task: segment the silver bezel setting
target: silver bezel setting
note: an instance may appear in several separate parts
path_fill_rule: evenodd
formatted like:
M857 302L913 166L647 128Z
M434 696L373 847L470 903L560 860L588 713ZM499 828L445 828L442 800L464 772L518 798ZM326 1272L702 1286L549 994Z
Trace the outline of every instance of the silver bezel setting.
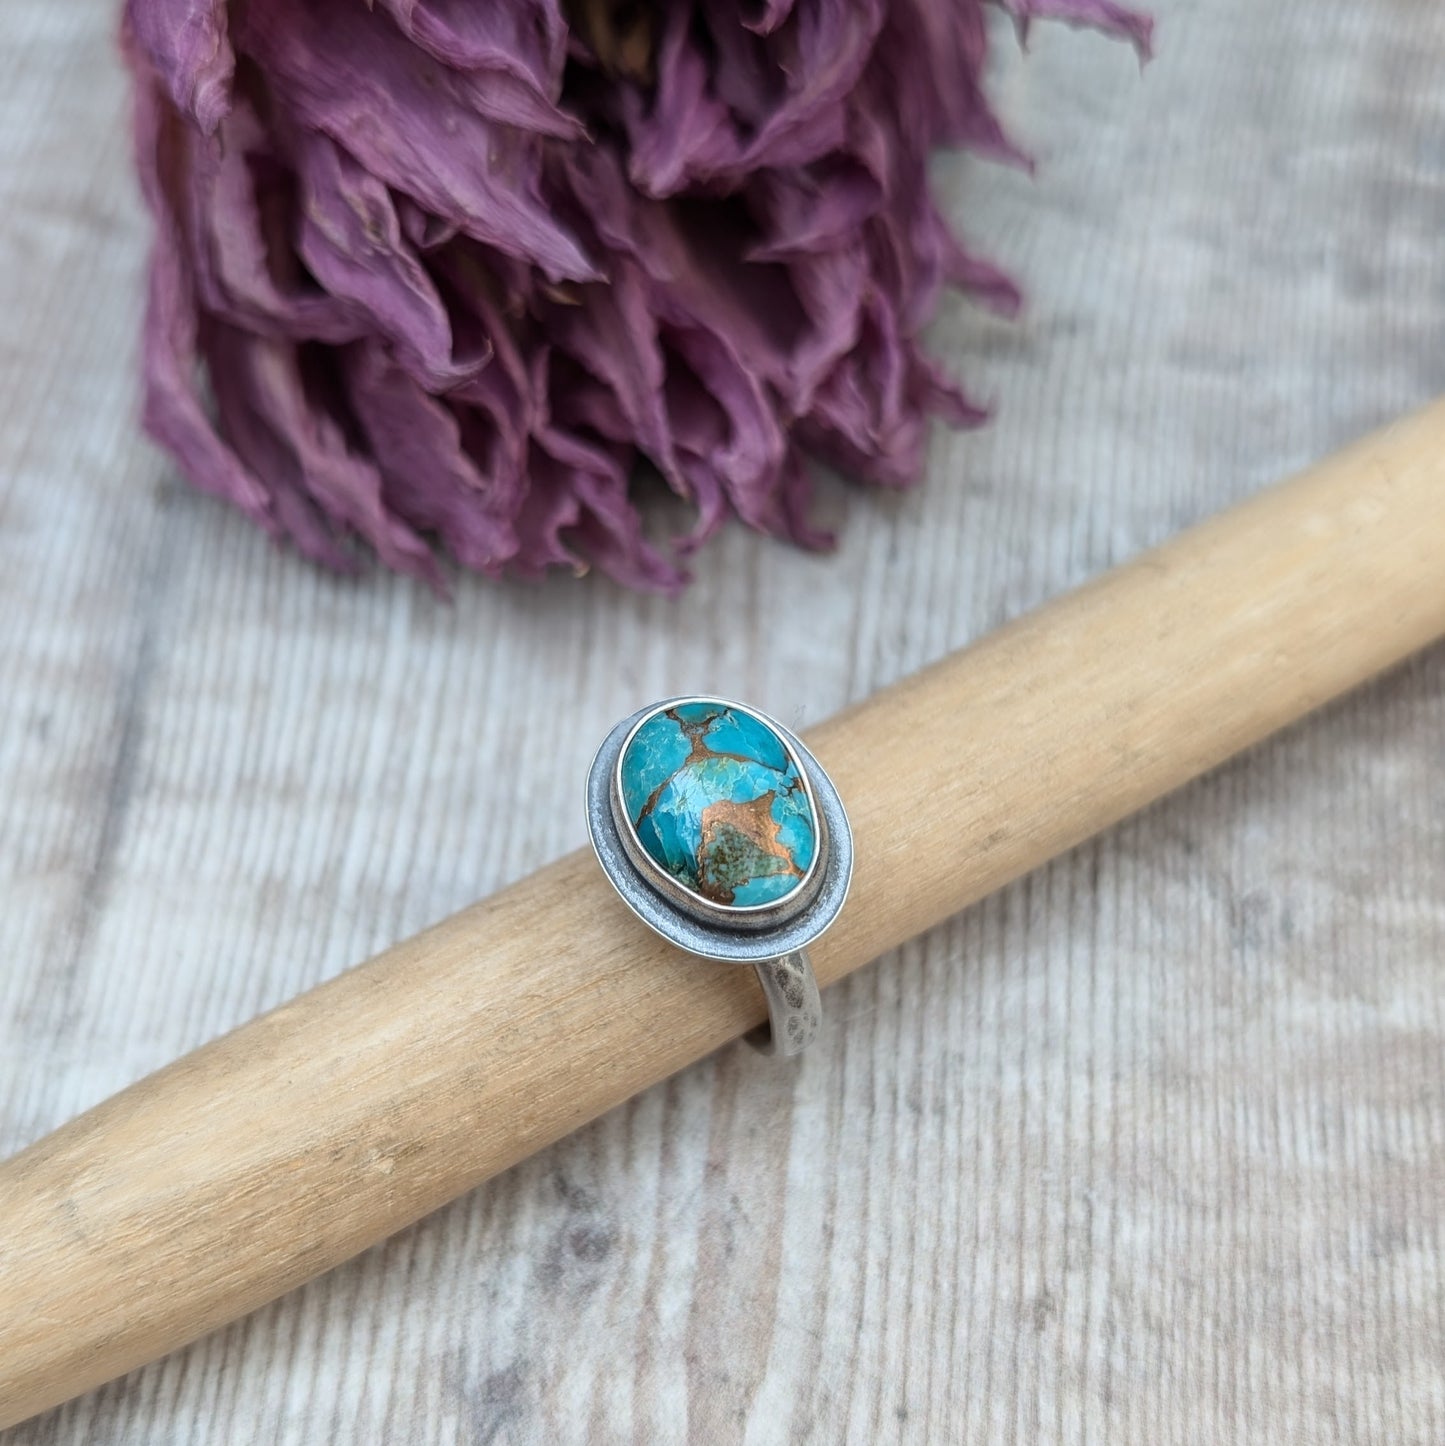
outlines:
M753 964L807 947L834 921L846 898L852 871L852 835L837 791L813 755L788 729L756 709L722 698L685 694L646 707L616 725L599 748L589 772L587 791L588 824L593 847L610 882L631 910L660 935L690 953L719 961ZM814 858L799 885L782 899L761 905L723 906L706 899L660 868L638 841L622 803L620 773L622 756L635 731L660 712L687 703L719 704L746 714L773 731L782 741L803 782L818 831Z
M771 927L799 914L816 892L824 871L828 847L828 830L810 778L790 734L773 720L744 705L721 699L692 696L662 702L642 711L623 739L613 771L611 798L615 824L629 857L653 887L686 910L730 928L757 929ZM800 778L816 830L814 854L807 870L790 892L782 898L757 905L721 905L705 897L664 870L643 846L625 807L622 783L622 763L635 736L652 718L686 704L719 705L752 718L777 736Z

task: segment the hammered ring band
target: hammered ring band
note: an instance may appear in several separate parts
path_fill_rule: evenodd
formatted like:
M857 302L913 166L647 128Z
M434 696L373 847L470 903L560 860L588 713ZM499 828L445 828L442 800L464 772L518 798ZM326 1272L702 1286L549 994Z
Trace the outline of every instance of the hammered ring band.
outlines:
M592 844L609 882L640 919L674 946L703 959L753 965L768 1003L770 1025L761 1047L781 1055L797 1055L814 1039L821 1022L821 1004L807 949L838 915L847 894L852 868L852 837L837 790L812 754L790 731L753 708L719 698L678 696L642 709L613 728L598 750L587 780L587 815Z

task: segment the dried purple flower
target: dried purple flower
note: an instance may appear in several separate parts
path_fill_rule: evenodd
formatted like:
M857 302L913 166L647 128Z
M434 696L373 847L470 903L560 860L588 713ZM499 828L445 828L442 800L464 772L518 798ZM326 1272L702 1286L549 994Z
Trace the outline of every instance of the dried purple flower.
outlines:
M270 532L331 566L353 566L359 539L389 566L439 582L438 551L492 575L596 564L628 586L674 589L684 579L678 558L730 516L811 547L828 541L808 523L809 456L889 486L918 476L929 416L969 426L984 414L923 355L917 339L947 284L1008 313L1019 300L1008 278L957 243L928 191L927 157L942 144L1017 158L981 93L986 37L982 0L632 0L370 0L128 0L123 44L135 74L138 165L156 228L145 339L145 423L196 486L230 500ZM1148 22L1109 0L1004 0L1022 29L1035 15L1098 24L1148 48ZM665 549L648 541L635 493L640 472L655 473L696 508L695 526Z

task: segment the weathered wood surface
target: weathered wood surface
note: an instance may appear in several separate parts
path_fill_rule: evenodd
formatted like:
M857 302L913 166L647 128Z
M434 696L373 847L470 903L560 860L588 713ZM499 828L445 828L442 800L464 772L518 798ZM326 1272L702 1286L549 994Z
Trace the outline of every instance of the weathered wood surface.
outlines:
M463 584L451 609L392 579L339 584L274 551L234 517L180 489L134 431L131 367L144 231L132 193L108 6L12 0L0 18L0 688L0 1151L19 1146L152 1067L580 842L578 784L598 728L648 696L683 688L730 690L801 727L1445 387L1445 14L1425 5L1161 3L1161 57L1141 81L1117 47L1045 30L997 79L1008 112L1043 162L1036 180L952 164L960 218L1018 266L1033 306L1013 328L950 308L937 343L1000 403L988 433L937 439L929 486L901 500L834 491L841 553L807 560L736 531L706 557L682 606L623 596L595 579L518 590ZM1436 652L834 990L828 1039L793 1070L732 1050L678 1077L379 1249L216 1337L11 1433L6 1442L814 1440L1435 1442L1445 1437L1445 661ZM806 613L817 632L773 637L769 619Z

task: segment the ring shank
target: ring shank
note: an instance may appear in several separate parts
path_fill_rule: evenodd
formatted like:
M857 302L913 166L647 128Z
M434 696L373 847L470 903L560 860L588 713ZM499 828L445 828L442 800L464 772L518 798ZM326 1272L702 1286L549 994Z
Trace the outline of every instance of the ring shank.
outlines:
M812 1042L821 1024L821 1002L817 983L806 949L799 949L769 960L757 962L754 967L768 1004L770 1024L749 1037L763 1052L788 1057L798 1054Z

